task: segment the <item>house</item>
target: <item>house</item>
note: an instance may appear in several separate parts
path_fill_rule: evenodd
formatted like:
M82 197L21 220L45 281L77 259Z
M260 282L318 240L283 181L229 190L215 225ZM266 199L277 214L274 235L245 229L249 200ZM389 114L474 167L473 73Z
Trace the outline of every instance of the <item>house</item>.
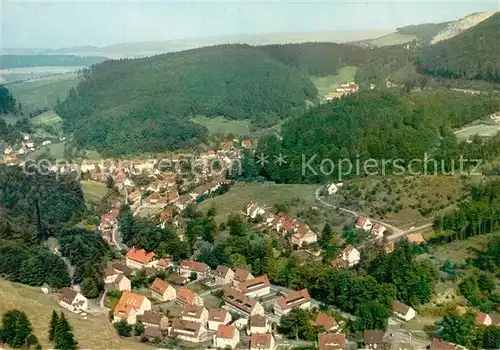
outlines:
M349 267L351 267L357 265L360 261L360 253L355 247L350 244L344 248L341 253L339 258L347 263Z
M292 310L296 308L305 309L309 309L311 305L311 299L307 289L303 289L299 291L295 291L283 296L276 300L273 306L275 315L279 317L288 314Z
M164 270L168 268L173 266L173 262L170 259L166 258L161 258L163 259L159 259L157 264L156 268L160 270Z
M184 277L190 278L192 273L196 273L196 280L202 280L210 277L211 273L211 269L207 264L195 261L189 260L183 260L179 267L179 274Z
M465 350L467 349L463 346L449 342L447 342L437 338L434 338L430 345L429 350Z
M269 333L265 333L267 334L253 334L251 335L250 346L250 350L272 350L276 349L275 341L273 336Z
M190 305L203 306L204 304L203 299L196 293L184 287L181 287L177 292L176 301L182 305Z
M235 274L233 270L225 266L219 265L213 273L213 274L215 278L215 283L218 285L228 285L232 283Z
M172 284L177 285L185 285L189 282L189 278L180 276L181 275L179 275L174 274L167 277L167 281Z
M179 339L182 340L195 343L199 343L205 341L207 338L207 331L204 325L200 323L182 320L178 318L173 320L170 334Z
M230 323L232 319L231 315L228 311L221 308L213 308L209 310L208 317L208 329L216 331L217 330L219 325L226 325Z
M366 349L374 350L375 349L379 350L380 349L385 349L386 345L383 340L384 336L385 336L385 332L378 330L365 330L364 333L364 342Z
M347 94L351 94L356 92L359 90L359 86L352 81L346 84L341 84L340 87L336 88L336 91L342 93Z
M167 330L168 328L168 318L164 315L160 313L147 310L144 313L140 318L144 326L147 327L157 328L163 331Z
M487 314L477 311L475 317L475 321L476 325L480 326L482 325L489 326L492 324L492 320L490 316Z
M109 269L105 269L105 277L104 281L106 285L107 285L109 289L120 291L130 291L131 289L131 283L130 279L126 277L123 273L117 273L114 269L110 268Z
M187 206L192 200L190 196L186 194L179 197L180 198L176 201L175 205L178 209L180 211L184 210Z
M248 298L242 293L236 290L230 288L226 288L223 291L223 299L225 303L224 308L246 316L259 315L264 315L264 309L262 305L257 301L253 299Z
M234 148L234 144L233 141L230 140L228 141L221 142L220 147L221 150L228 151Z
M239 283L239 289L246 297L253 298L262 296L270 294L270 283L266 274L261 276Z
M425 243L425 239L423 238L422 234L416 233L412 233L414 234L407 234L406 239L407 237L408 242L416 244L420 244Z
M149 287L151 293L151 297L158 300L163 301L168 301L176 299L176 290L169 284L165 281L157 277Z
M416 314L415 310L411 307L399 302L395 300L393 300L392 305L392 310L395 316L402 319L406 321L408 321L412 319L416 316Z
M163 334L161 330L159 328L155 327L151 327L145 326L143 336L150 342L154 342L158 339L163 339Z
M335 331L339 328L339 324L337 322L334 318L334 317L325 312L321 311L320 311L314 320L311 322L313 326L322 327L326 332L330 332Z
M58 301L59 305L73 312L87 311L88 307L88 302L87 298L80 293L70 288L66 287L60 290L58 296Z
M234 275L233 282L233 286L237 288L238 288L240 283L254 278L254 276L247 270L241 268L237 268Z
M338 192L338 188L339 188L336 184L332 183L328 185L327 188L328 195L330 195L334 194Z
M245 148L250 148L252 145L251 140L247 139L246 139L241 142L241 146Z
M381 223L375 223L372 228L372 229L371 233L377 237L378 238L382 238L384 234L385 230L386 232L386 228L385 226L380 224Z
M128 276L132 275L135 271L129 267L125 264L121 262L117 261L116 261L112 263L112 267L116 273L122 273Z
M311 230L310 229L307 224L301 223L297 225L296 232L292 234L290 238L290 241L292 245L296 245L300 247L305 244L310 244L316 242L317 242L317 234Z
M261 334L270 333L271 331L271 325L267 317L260 315L252 315L254 316L250 316L248 323L247 332L248 335L257 334Z
M361 229L367 232L371 230L372 226L372 224L368 217L363 216L359 216L355 226L356 229Z
M334 333L323 333L318 335L318 350L348 350L346 337L344 333L332 334Z
M231 325L219 325L216 333L213 337L213 343L215 347L225 349L229 348L234 349L240 341L240 335L238 331L235 326Z
M126 265L133 269L141 269L145 267L155 267L157 263L157 260L155 260L155 253L151 252L147 253L144 249L137 249L132 246L126 255Z
M264 209L260 207L256 204L255 203L251 203L246 206L246 215L254 219L259 215L263 215L266 213Z
M496 313L491 313L490 315L491 321L491 325L496 327L500 327L500 315Z
M136 201L141 199L142 193L141 191L137 190L134 191L128 194L128 199L132 202L136 202Z
M185 305L182 312L181 316L182 320L184 320L192 322L196 322L200 323L204 325L207 323L209 315L208 310L202 306L190 305Z
M125 320L129 324L135 324L137 320L137 315L143 315L145 311L151 310L151 303L149 299L143 296L134 293L129 291L123 292L121 297L113 312L113 322L117 322L121 320Z

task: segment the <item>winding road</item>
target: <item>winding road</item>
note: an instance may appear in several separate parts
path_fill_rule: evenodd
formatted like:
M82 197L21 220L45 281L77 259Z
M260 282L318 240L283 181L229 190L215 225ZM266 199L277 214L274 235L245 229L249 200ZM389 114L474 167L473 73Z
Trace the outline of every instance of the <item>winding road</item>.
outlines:
M388 240L391 241L395 240L409 233L416 232L431 227L433 223L428 223L417 227L413 227L408 230L403 230L385 222L376 219L368 218L373 222L378 223L385 226L393 231L393 234L387 237ZM346 208L339 207L326 202L322 199L320 195L321 191L324 186L320 186L315 192L315 198L324 205L334 208L354 216L357 217L362 215L362 213L359 213Z

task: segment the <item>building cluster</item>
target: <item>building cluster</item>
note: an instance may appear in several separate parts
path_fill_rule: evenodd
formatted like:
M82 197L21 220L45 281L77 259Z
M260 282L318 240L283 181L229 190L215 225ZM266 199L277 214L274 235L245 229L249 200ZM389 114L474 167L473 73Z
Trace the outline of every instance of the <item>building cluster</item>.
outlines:
M49 140L45 140L25 133L21 133L22 139L18 144L13 145L0 140L0 153L4 157L0 156L0 164L4 163L8 165L18 165L22 163L21 158L26 155L38 149L43 146L47 146L53 143Z
M266 210L255 203L251 203L246 206L245 211L246 215L251 218L259 221L258 225L260 228L272 230L285 236L288 234L290 243L299 247L317 242L318 238L317 233L311 230L309 226L305 223L295 219L288 215L281 213L275 214Z
M344 96L347 95L355 93L359 90L359 86L353 81L352 81L348 83L342 84L333 91L327 92L329 93L323 97L327 101L331 101L337 99L339 99Z

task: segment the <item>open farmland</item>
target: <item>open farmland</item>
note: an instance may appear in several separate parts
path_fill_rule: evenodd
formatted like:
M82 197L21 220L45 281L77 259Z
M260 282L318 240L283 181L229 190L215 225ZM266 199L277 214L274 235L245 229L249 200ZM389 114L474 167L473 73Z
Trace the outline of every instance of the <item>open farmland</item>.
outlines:
M47 336L48 326L52 310L59 312L64 311L66 316L73 328L75 336L80 348L85 349L150 349L152 348L142 343L124 339L119 337L114 328L109 321L107 315L93 316L89 315L88 319L86 320L58 306L55 295L45 295L41 293L39 288L30 287L10 282L4 280L0 280L0 315L12 309L17 309L26 313L33 326L35 334L40 342L42 348L51 348L52 344L48 341Z
M250 134L249 121L247 120L229 120L223 117L219 117L211 118L204 116L198 116L192 119L193 122L201 125L206 127L210 134L228 134L230 133L239 136L246 136Z
M321 98L329 92L332 91L341 84L353 81L358 67L352 66L347 66L339 69L337 75L331 75L323 77L311 77L311 80L318 90L318 94Z
M481 137L486 138L492 137L500 131L500 124L495 124L479 124L466 127L455 132L456 137L460 141L464 141L469 140L472 136L477 135Z
M100 182L94 181L86 181L82 180L80 182L83 192L86 204L92 203L95 204L99 204L104 196L107 194L108 190L105 184Z

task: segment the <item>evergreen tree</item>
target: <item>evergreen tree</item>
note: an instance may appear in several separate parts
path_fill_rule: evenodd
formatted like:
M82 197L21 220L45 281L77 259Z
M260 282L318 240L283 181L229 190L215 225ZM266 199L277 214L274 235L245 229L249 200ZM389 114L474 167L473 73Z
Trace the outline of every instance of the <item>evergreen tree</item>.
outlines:
M322 231L321 243L322 247L327 247L332 239L333 233L332 229L329 223L327 221L327 224L326 222Z
M108 176L106 180L106 184L107 188L113 188L114 184L114 179L110 176Z
M24 347L28 344L28 339L32 333L32 328L30 323L25 313L24 312L20 312L17 317L15 331L15 335L10 345L13 348L19 348Z
M77 342L75 341L71 326L70 325L63 313L61 313L56 329L54 339L55 344L53 348L59 349L70 350L77 349Z
M49 328L48 337L49 341L53 341L55 336L55 334L59 319L59 317L55 310L53 310L51 317Z
M124 321L123 319L116 323L115 322L115 327L119 336L126 337L130 337L132 329L132 326L128 324L125 320Z

